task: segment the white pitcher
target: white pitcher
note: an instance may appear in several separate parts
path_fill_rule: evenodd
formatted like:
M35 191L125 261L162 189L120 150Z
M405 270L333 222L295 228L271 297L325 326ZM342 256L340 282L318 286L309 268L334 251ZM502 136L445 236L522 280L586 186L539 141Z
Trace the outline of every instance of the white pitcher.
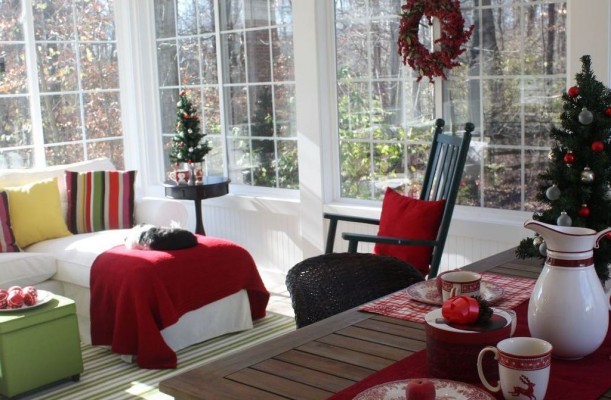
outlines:
M595 271L593 259L593 248L598 248L598 241L611 231L611 227L599 232L587 228L555 226L530 219L524 223L525 227L541 235L546 243L547 253L545 264L531 295L528 311L528 324L531 335L546 340L552 344L554 357L568 359L579 359L595 351L603 342L608 331L611 289L606 293Z

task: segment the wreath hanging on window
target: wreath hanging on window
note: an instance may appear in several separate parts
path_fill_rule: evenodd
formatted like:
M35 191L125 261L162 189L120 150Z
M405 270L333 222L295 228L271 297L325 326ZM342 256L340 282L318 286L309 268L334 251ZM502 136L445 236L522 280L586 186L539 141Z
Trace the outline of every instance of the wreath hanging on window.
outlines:
M461 13L459 0L407 0L406 4L402 6L398 44L398 52L403 58L403 64L408 65L418 73L418 82L426 75L432 83L433 77L437 76L446 79L445 71L460 65L455 59L466 50L462 47L470 38L474 28L474 24L464 31L465 22ZM420 42L418 37L420 22L423 16L427 18L429 26L433 24L432 19L437 18L440 24L440 37L433 42L437 47L436 51L431 52Z

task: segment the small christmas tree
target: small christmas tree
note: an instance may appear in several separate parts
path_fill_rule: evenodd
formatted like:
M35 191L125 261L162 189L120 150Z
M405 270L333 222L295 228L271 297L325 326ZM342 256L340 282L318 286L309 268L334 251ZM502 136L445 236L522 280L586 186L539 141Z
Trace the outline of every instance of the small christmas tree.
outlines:
M537 199L545 206L544 210L534 214L533 219L546 223L564 226L584 227L599 231L611 226L611 91L597 80L591 69L590 56L585 55L581 58L582 64L582 72L576 74L576 86L571 87L562 97L564 110L561 116L561 128L551 127L551 137L554 141L550 154L550 162L546 170L539 175L540 181ZM609 279L609 268L611 261L611 240L601 240L599 248L594 250L594 260L596 272L602 281ZM516 255L521 258L545 255L545 244L540 236L522 239L516 251Z
M208 141L203 139L205 135L200 130L200 121L196 109L184 91L179 93L179 100L177 103L176 117L177 115L176 132L172 140L169 157L171 162L176 163L184 162L191 164L203 161L210 148Z

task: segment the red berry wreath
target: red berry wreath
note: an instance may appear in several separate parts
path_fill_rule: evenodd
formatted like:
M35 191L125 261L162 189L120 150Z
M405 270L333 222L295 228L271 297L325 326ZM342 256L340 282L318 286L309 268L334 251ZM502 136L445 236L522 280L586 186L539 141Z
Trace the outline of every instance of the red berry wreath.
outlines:
M464 27L465 22L460 10L460 0L407 0L406 4L402 6L402 10L398 43L398 53L403 56L403 62L418 72L418 82L426 75L432 83L434 75L447 79L444 70L460 65L455 59L466 50L460 47L469 40L474 28L473 24L465 32ZM430 26L433 18L438 18L441 32L440 36L434 43L438 46L437 50L431 52L420 42L418 37L420 21L425 15Z

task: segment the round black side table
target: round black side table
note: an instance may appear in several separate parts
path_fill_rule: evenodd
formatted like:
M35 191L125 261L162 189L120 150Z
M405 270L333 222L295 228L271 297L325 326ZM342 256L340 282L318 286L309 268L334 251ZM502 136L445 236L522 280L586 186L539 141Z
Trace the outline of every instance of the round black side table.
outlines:
M171 180L164 183L166 197L174 199L187 200L193 200L195 203L196 227L195 233L205 235L205 231L203 225L201 203L203 199L218 197L225 195L229 192L229 187L230 179L222 176L206 176L201 184L187 185L189 184L177 184Z

